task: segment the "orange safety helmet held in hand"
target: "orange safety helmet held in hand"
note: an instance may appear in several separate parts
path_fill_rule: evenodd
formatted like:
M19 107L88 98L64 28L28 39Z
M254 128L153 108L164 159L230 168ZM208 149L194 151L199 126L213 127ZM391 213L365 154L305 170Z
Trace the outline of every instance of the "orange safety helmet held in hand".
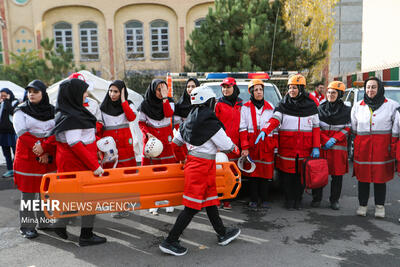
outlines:
M262 85L264 89L264 84L262 80L258 79L254 79L250 81L248 85L248 92L251 93L250 90L250 89L256 85Z
M345 86L343 82L339 81L334 81L330 82L327 88L330 89L334 89L344 92L345 90Z
M304 76L300 74L296 74L296 75L291 76L288 81L288 85L302 85L306 86L306 80Z

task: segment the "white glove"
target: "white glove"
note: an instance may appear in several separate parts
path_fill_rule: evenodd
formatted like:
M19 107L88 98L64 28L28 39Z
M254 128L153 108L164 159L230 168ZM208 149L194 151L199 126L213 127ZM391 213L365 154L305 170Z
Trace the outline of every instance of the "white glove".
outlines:
M100 166L92 173L97 176L98 176L104 173L104 171L102 167Z

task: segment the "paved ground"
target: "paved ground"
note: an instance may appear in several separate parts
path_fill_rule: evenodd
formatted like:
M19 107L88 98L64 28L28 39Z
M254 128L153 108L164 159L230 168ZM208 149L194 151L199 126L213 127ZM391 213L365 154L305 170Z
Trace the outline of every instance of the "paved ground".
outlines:
M204 212L197 215L182 237L182 244L190 249L185 257L166 256L159 251L158 245L171 227L180 210L168 215L162 210L159 216L154 216L139 210L126 219L113 219L108 215L98 216L96 223L96 232L107 237L108 241L105 245L81 248L76 245L80 228L74 225L68 228L71 238L67 241L59 239L51 232L40 232L40 236L33 240L27 240L19 236L18 229L17 211L19 194L13 187L11 178L0 180L0 266L191 266L195 265L234 266L400 266L400 225L397 220L399 216L400 183L397 177L388 184L387 209L387 219L381 220L373 218L373 198L370 199L370 207L366 218L354 216L357 205L356 180L346 175L344 183L340 211L334 211L328 208L327 193L324 197L325 201L321 208L309 208L310 195L304 195L305 208L300 211L288 211L282 208L281 193L275 190L271 195L271 209L266 212L250 212L245 208L246 201L244 197L233 203L233 210L220 212L226 225L238 225L243 230L240 239L225 247L221 247L216 244L216 238ZM5 167L0 167L1 174Z

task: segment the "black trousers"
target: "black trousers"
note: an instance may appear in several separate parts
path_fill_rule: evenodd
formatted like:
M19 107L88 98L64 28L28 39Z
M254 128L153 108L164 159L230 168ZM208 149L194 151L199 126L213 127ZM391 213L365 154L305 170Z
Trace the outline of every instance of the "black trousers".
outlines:
M302 200L302 196L304 191L304 187L301 182L301 175L298 173L288 173L280 171L280 177L283 178L283 184L286 202L299 202Z
M83 238L91 238L93 235L93 228L95 217L95 215L88 215L86 216L82 216L81 219L81 232L80 237ZM66 228L66 225L68 221L68 218L61 218L63 219L58 219L55 224L55 227L58 228Z
M370 183L366 182L358 182L358 197L360 206L367 206L370 192ZM373 183L374 185L374 191L375 205L384 205L386 196L386 183Z
M7 170L13 170L13 161L11 153L11 148L12 150L15 158L15 151L16 147L14 146L1 146L2 148L3 155L5 158L6 162Z
M189 224L193 218L193 216L199 212L199 210L193 209L186 206L183 211L179 215L174 225L167 238L167 242L172 243L178 241L180 236ZM217 206L210 206L205 208L209 219L216 233L221 236L224 236L226 229L219 215Z
M336 202L339 200L341 193L343 176L336 176L332 175L331 178L331 190L330 199L329 199L331 203ZM312 190L313 200L315 202L320 202L322 199L323 192L323 188L317 188L319 189L314 189Z
M264 178L251 177L249 178L250 194L250 201L253 202L258 202L259 197L260 198L262 202L267 201L269 186L270 183L269 180Z

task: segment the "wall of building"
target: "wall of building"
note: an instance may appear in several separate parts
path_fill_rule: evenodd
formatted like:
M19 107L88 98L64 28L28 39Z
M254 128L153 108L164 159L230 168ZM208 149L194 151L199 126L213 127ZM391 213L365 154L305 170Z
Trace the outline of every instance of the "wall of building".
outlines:
M361 63L362 26L363 6L363 0L340 0L334 10L335 26L335 39L330 56L330 76L332 77L342 75L348 73L357 71Z
M66 22L72 25L73 52L76 65L85 64L88 69L95 68L105 78L122 78L125 71L152 70L156 72L181 71L187 60L184 48L185 43L194 27L196 20L206 16L209 7L213 6L214 1L206 0L187 0L183 1L169 0L158 1L138 0L131 1L119 0L35 0L0 0L0 13L3 6L5 13L4 17L7 24L3 31L3 41L8 48L4 56L9 52L17 52L26 49L40 48L40 41L46 38L54 38L54 24L61 22ZM79 24L85 21L92 21L97 24L99 53L99 57L95 60L82 59L80 52L80 43ZM126 54L125 23L132 20L140 21L143 25L144 58L139 59L128 59ZM169 57L161 59L151 57L151 42L150 23L160 19L168 22Z

